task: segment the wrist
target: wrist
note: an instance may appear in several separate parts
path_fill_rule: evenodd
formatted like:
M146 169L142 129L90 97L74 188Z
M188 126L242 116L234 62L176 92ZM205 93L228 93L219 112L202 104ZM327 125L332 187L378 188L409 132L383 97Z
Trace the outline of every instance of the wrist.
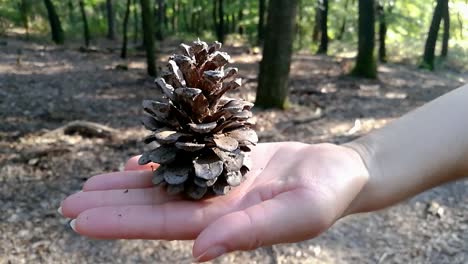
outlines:
M373 203L376 202L371 198L375 183L380 174L375 160L373 141L368 135L365 139L361 138L343 145L342 146L347 148L353 153L357 163L361 164L361 165L366 172L366 181L364 185L343 215L344 216L352 214L371 211L377 209Z

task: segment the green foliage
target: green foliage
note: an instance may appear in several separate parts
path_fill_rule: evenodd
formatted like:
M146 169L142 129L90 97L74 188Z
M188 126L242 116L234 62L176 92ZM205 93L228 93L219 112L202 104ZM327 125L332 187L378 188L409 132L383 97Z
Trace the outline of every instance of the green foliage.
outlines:
M385 7L392 10L385 15L388 23L387 40L387 57L390 62L405 62L418 64L423 51L436 0L379 0ZM215 31L212 12L214 0L165 0L167 23L164 30L166 37L180 38L189 40L198 37L210 40L215 40ZM329 54L333 56L343 56L352 57L357 55L357 44L358 0L332 0L329 5L328 34L330 38L329 49ZM25 36L23 9L19 7L23 2L27 3L27 17L29 21L29 33L34 38L49 39L50 29L48 23L47 12L42 1L28 0L0 0L0 33ZM259 0L224 0L225 17L228 42L241 40L246 41L252 46L256 46ZM454 57L449 54L456 48L459 59L467 57L468 53L468 4L466 0L450 0L451 23L448 61L454 61ZM314 54L319 46L312 39L317 4L318 0L300 0L296 23L297 28L294 46L294 50L308 50ZM60 17L67 41L75 41L81 44L83 25L78 6L78 0L52 0ZM106 0L84 0L91 35L95 40L106 36L107 28L105 4ZM126 1L114 1L114 7L116 14L116 27L118 39L122 36L122 25ZM134 18L132 14L129 20L129 38L132 39L134 34ZM441 29L435 54L440 54ZM239 36L236 30L241 25L243 29L243 35ZM240 9L242 13L242 20L237 19ZM157 1L151 0L151 5L154 9ZM136 7L132 0L131 14ZM137 25L141 31L141 16ZM71 1L73 8L68 7ZM234 23L230 20L234 16ZM139 38L143 37L140 31Z

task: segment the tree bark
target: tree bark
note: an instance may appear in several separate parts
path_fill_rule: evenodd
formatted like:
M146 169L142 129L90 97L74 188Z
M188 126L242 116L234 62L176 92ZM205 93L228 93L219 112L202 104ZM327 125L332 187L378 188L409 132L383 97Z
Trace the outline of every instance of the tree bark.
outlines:
M378 55L379 61L384 63L387 62L386 51L386 36L387 28L386 15L385 13L386 11L382 3L379 3L377 8L379 23L379 44Z
M374 53L375 31L375 21L374 0L359 0L358 37L358 53L355 66L353 70L353 75L360 77L369 78L377 78L377 67L375 58Z
M463 20L461 16L460 11L457 14L457 18L460 30L459 29L460 38L462 39L464 38L463 31L464 26L463 25Z
M181 3L180 2L179 9L181 11L182 15L181 15L183 20L184 26L184 30L186 31L190 31L190 25L188 20L188 16L187 3ZM179 11L179 13L180 16L180 12Z
M127 37L128 22L130 14L130 10L131 0L127 0L126 8L123 23L123 39L121 53L120 57L123 59L127 58L127 47L128 35Z
M172 26L172 30L175 34L176 33L178 28L177 25L178 20L177 19L177 10L178 0L173 0L172 5L172 9L173 11L171 20Z
M263 52L263 57L260 66L259 80L256 99L256 105L260 107L269 108L279 108L284 109L288 107L288 83L291 59L292 54L296 19L297 6L298 0L292 0L288 1L280 0L270 0L268 11L265 40Z
M341 26L336 39L338 40L342 40L345 32L346 30L347 18L346 14L343 18ZM346 0L345 3L344 7L345 11L347 11L349 2L349 0Z
M167 3L165 2L163 6L163 15L164 27L164 31L167 32L169 31L169 18L167 12Z
M106 0L106 4L107 22L108 27L107 38L113 40L114 40L116 36L115 25L115 14L114 10L113 1L111 0Z
M322 15L321 8L320 9L322 0L316 0L315 16L314 21L314 25L312 35L312 39L313 43L317 43L321 38L321 27L320 27L322 19L321 16Z
M218 10L218 17L217 34L217 38L219 42L224 43L225 39L225 30L224 11L224 0L218 0L218 6L217 4Z
M133 28L134 32L133 37L133 43L136 44L138 43L139 23L139 17L137 9L138 9L138 5L137 1L139 0L133 0Z
M258 35L257 44L258 46L262 46L264 41L265 33L265 26L266 4L267 6L266 0L259 0L259 8L258 12L259 14L259 18L257 28Z
M443 57L447 57L448 53L448 47L450 35L450 14L449 10L448 1L444 2L444 7L443 22L444 20L443 27L444 31L443 34L442 47L440 56Z
M64 42L64 34L59 17L58 16L55 7L52 2L51 0L44 0L44 3L46 7L48 14L49 22L51 30L52 40L57 44L63 44Z
M85 46L88 47L89 47L90 41L90 35L87 18L85 10L85 8L83 0L80 0L79 2L80 10L82 18L83 24L83 34L85 42Z
M157 74L155 61L156 59L155 53L154 34L154 30L153 26L154 26L152 10L154 10L150 6L150 0L140 0L142 16L142 21L143 39L146 53L147 67L147 71L150 76L156 76Z
M327 28L328 20L328 0L320 0L321 4L320 11L321 15L320 16L320 29L321 33L320 42L319 48L317 52L319 54L326 54L328 50L328 40L329 42L328 33L328 26Z
M26 34L26 39L30 40L29 39L29 19L30 5L31 3L27 0L21 0L19 3L19 8L21 21L25 30Z
M444 4L449 0L437 0L437 2L432 19L431 24L426 41L424 51L423 57L423 61L420 67L432 70L434 69L435 50L440 24L444 10Z
M164 11L165 1L163 0L158 0L157 17L157 21L156 36L157 40L161 41L164 40Z
M73 25L74 24L75 24L76 19L75 21L74 9L73 2L72 0L68 0L67 4L68 14L69 23Z
M240 3L240 7L239 8L237 17L238 19L238 26L237 30L239 35L243 35L244 33L243 18L244 20L244 9L245 1L241 1Z

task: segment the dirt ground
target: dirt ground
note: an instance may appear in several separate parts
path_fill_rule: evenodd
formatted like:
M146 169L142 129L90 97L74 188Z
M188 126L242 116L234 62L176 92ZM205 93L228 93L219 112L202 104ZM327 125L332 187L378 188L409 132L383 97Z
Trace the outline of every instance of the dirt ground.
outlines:
M12 39L0 39L0 221L0 263L191 263L191 242L169 241L95 241L75 234L68 226L68 221L57 214L56 210L64 197L79 190L86 179L102 172L121 169L126 159L146 149L140 140L146 133L139 123L141 101L155 93L153 80L145 75L143 53L137 52L127 61L118 60L118 52L103 47L97 52L81 52L75 47L57 47L34 44ZM348 59L300 54L293 59L291 85L291 100L294 106L288 111L255 111L261 141L344 142L351 140L383 125L387 122L468 81L468 73L443 70L433 73L420 70L413 66L390 64L379 67L379 80L372 81L352 78L345 75L351 64ZM262 248L252 252L236 252L218 259L215 263L468 263L468 180L439 187L393 207L379 212L352 216L341 220L331 229L317 238L299 243ZM246 53L248 49L241 47L229 47L234 62L245 81L245 89L238 90L235 95L253 101L260 56ZM99 123L116 129L116 135L112 139L67 135L56 129L75 120L84 120ZM163 46L161 61L173 50L169 46ZM118 69L117 64L128 63L128 70Z

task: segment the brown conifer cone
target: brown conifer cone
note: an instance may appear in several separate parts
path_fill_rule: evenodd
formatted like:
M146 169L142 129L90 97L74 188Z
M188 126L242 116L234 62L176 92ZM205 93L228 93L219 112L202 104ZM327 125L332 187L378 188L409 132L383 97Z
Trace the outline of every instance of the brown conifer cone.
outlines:
M239 99L226 97L225 93L241 86L241 78L236 78L238 70L234 68L224 68L230 58L229 54L219 51L222 43L216 42L209 46L204 42L199 40L190 45L180 44L181 53L170 57L167 66L161 77L155 80L156 85L164 95L155 100L143 100L143 108L146 113L142 120L143 125L153 132L144 139L145 143L157 142L159 147L144 153L139 160L140 165L154 162L162 165L154 172L153 181L155 185L165 185L169 194L184 194L193 199L200 199L210 194L224 195L233 187L240 185L251 166L249 156L250 148L259 141L251 121L253 104Z

